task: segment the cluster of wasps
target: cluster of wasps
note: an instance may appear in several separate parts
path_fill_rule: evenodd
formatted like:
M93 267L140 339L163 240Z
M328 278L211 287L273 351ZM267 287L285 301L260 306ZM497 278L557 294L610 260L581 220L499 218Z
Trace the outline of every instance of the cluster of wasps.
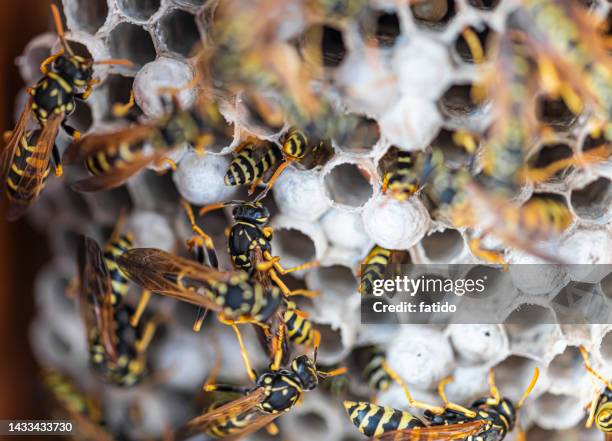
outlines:
M214 376L206 381L204 391L240 396L218 401L176 430L169 430L166 439L185 439L202 432L211 438L238 439L265 428L272 435L279 431L274 420L300 404L304 393L330 377L331 389L344 393L347 368L320 369L316 360L321 334L291 297L320 295L310 290L290 290L281 276L318 265L316 261L286 269L272 251L268 210L262 202L284 169L292 163L320 162L329 152L331 140L341 138L356 125L354 118L339 114L331 103L300 87L317 72L316 67L296 61L294 48L279 44L269 33L273 26L257 18L259 2L250 9L238 1L220 5L213 49L204 52L201 60L208 75L225 78L223 93L241 93L253 119L275 129L286 114L293 125L279 144L250 139L239 146L224 179L227 185L249 186L251 195L262 182L266 186L252 201L229 201L202 207L200 214L231 206L234 221L227 235L233 270L220 269L213 239L198 225L191 205L181 201L194 234L187 243L192 259L154 248L134 248L131 233L123 233L121 221L104 247L89 237L82 237L78 253L78 298L87 336L91 368L104 382L122 388L136 387L151 375L146 358L163 317L146 313L153 293L198 306L193 328L200 332L209 311L235 332L251 387L213 384ZM493 219L487 229L479 231L469 243L474 254L492 263L504 263L501 253L481 247L480 235L492 233L513 245L550 259L530 243L566 229L571 217L566 207L556 200L535 198L520 207L511 201L526 180L544 180L564 167L605 159L609 156L612 74L607 47L588 15L570 0L523 0L496 47L497 78L489 85L497 114L495 126L478 143L476 135L457 130L452 139L469 153L470 163L456 170L448 166L440 148L412 154L393 149L383 165L382 191L401 201L420 192L450 224L475 230L484 213ZM214 101L183 109L174 90L163 94L166 114L155 121L139 122L115 133L81 135L66 123L75 106L75 99L86 100L97 82L93 77L94 63L129 64L127 60L97 61L76 55L65 37L58 10L51 7L63 49L43 62L41 80L29 89L30 97L15 129L5 136L8 141L0 159L9 219L19 218L43 191L53 157L56 175L62 175L62 162L84 164L92 176L72 184L75 191L87 192L114 189L150 163L164 161L169 151L187 142L203 155L209 145L234 133ZM403 388L410 407L423 410L423 416L376 404L375 396L368 401L343 401L348 417L363 435L372 439L424 441L501 441L517 426L518 412L537 383L538 371L517 403L499 394L492 371L489 376L489 394L467 407L448 401L444 388L452 379L443 379L438 388L443 407L415 401L398 373L389 368L382 348L371 348L361 374L374 395L396 383ZM528 98L542 87L551 98L561 98L576 115L589 109L594 130L603 140L602 147L539 171L526 166L526 145L539 129L531 117ZM108 432L100 406L61 373L46 372L45 381L66 413L76 422L83 438L101 441L118 437ZM594 424L611 439L612 385L591 367L586 350L582 348L586 370L606 387L591 404L587 426ZM367 1L315 0L304 2L309 14L338 21L359 15ZM405 258L396 251L375 247L366 258L362 290L381 274L387 264ZM252 366L239 329L251 324L270 363L258 373ZM55 142L61 127L74 139L61 158ZM130 281L143 288L135 308L126 300ZM133 107L133 100L126 106L118 106L116 116L126 116ZM256 90L277 88L276 102ZM313 354L292 355L296 345ZM478 52L475 41L466 32L465 39ZM253 51L265 54L254 58Z

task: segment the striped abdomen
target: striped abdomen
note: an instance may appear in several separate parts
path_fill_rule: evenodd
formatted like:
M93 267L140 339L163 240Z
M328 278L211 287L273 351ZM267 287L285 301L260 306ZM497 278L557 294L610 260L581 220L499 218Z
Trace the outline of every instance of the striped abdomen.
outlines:
M258 409L252 409L241 414L224 418L220 418L212 424L206 428L204 433L210 437L215 438L226 438L244 430L260 413ZM209 407L209 412L221 406L224 402L218 402Z
M124 164L127 164L133 161L138 157L141 157L137 154L143 149L143 144L139 143L135 145L131 145L128 143L122 143L117 146L110 147L106 150L100 151L87 158L85 161L85 165L88 171L93 175L98 175L108 173Z
M267 145L259 148L251 144L244 146L237 156L233 159L224 178L225 184L229 186L246 185L262 178L266 172L280 162L282 158L282 154L276 145L271 143ZM263 150L261 157L257 158L258 148Z
M300 159L305 156L307 147L308 141L305 134L299 130L294 128L289 131L283 142L283 152L285 156L294 159Z
M406 199L417 191L419 184L414 167L414 162L410 153L402 151L398 151L398 155L394 165L394 169L388 172L388 181L387 185L388 189L393 194L395 198L402 200Z
M6 193L8 200L12 203L20 205L29 205L40 193L43 189L50 171L49 160L49 156L43 156L41 151L36 149L35 145L30 145L26 136L24 135L16 149L13 161L7 174L6 183ZM28 164L32 167L30 170L36 170L37 173L43 173L43 177L42 184L37 187L19 185L19 182L25 179L31 182L36 178L33 174L27 173L25 169ZM36 144L34 137L32 144Z
M366 366L364 369L363 374L364 379L368 382L368 384L373 390L384 391L390 387L392 380L388 373L383 369L383 363L385 360L385 353L383 349L379 347L374 347L370 352Z
M262 322L266 321L275 314L280 305L283 298L279 290L275 287L266 291L260 283L252 283L240 277L246 273L241 273L241 276L234 278L227 283L223 282L211 283L212 298L222 309L221 311L226 318L233 320L244 318L251 319L257 322Z
M128 279L121 270L116 262L116 260L119 256L133 247L133 242L131 234L124 235L120 235L117 239L106 244L103 250L104 259L111 276L113 296L112 300L113 306L120 302L127 294L129 288Z
M362 263L361 284L360 290L362 294L371 293L372 287L375 280L383 279L386 271L392 251L378 246L373 248L373 249Z
M312 345L314 338L314 333L312 323L305 317L299 314L299 313L295 308L290 306L284 313L284 320L287 330L289 340L296 344L303 345L301 344Z
M390 407L385 407L366 402L360 402L344 401L344 406L352 422L359 430L364 435L370 437L379 436L384 433L398 430L402 430L417 427L424 427L424 424L418 419L407 412L394 409Z

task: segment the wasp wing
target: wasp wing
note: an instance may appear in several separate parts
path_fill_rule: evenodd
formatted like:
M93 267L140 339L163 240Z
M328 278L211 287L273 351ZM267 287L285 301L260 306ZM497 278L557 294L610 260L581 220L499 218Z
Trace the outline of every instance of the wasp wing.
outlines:
M75 142L69 145L63 154L62 161L68 164L85 161L89 157L99 152L107 150L110 148L118 148L122 145L132 145L147 140L151 134L155 126L151 124L143 124L122 129L115 132L107 133L98 133L90 134Z
M117 360L116 341L112 299L112 283L110 273L106 265L101 248L96 241L83 235L78 254L78 260L80 283L80 290L79 294L81 313L85 322L88 336L94 328L100 333L100 337L107 356L113 360ZM91 315L91 306L93 306L93 319Z
M605 441L612 441L612 433L605 433L605 435L604 433Z
M514 223L520 215L525 206L519 208L511 204L509 205L503 200L492 194L487 194L478 184L472 183L467 186L468 193L472 204L483 217L489 217L496 220L492 224L492 233L504 240L510 246L515 247L543 260L551 263L560 264L566 263L558 257L537 248L533 241L540 240L545 240L553 233L558 233L561 231L548 231L540 230L531 232L533 237L521 236L523 228L519 229ZM535 237L533 233L539 233L541 237ZM506 217L514 220L508 221Z
M385 433L372 439L378 441L440 441L463 440L469 437L482 433L488 423L483 420L477 420L464 423L440 426L418 427L410 429L398 430Z
M46 176L49 165L52 150L61 124L65 117L64 113L58 113L49 118L39 134L33 153L24 162L24 167L17 182L15 183L20 193L32 195L25 204L18 200L12 200L7 211L7 219L12 220L16 219L23 215L33 201L35 200L42 189L42 185Z
M260 413L250 420L248 425L241 430L232 433L232 435L224 438L227 441L236 441L253 433L254 433L270 424L277 418L283 414L280 412L276 412L278 413L268 414Z
M0 177L3 184L7 177L14 158L15 153L23 136L26 132L27 126L29 121L32 108L33 98L30 96L26 104L14 129L13 130L9 141L0 155Z
M143 288L206 308L219 312L220 308L206 293L210 288L211 284L217 282L228 282L235 273L217 271L212 268L158 249L148 248L134 248L122 254L117 260L118 264L131 280L138 284Z
M115 188L125 183L128 179L150 163L160 158L162 154L156 153L149 154L141 153L135 158L117 167L111 169L104 173L86 178L73 183L71 187L73 190L81 192L93 192Z
M252 391L246 395L229 402L204 414L194 418L187 422L180 431L187 435L191 435L205 431L220 420L225 420L240 415L253 409L264 400L266 395L264 389L260 387Z

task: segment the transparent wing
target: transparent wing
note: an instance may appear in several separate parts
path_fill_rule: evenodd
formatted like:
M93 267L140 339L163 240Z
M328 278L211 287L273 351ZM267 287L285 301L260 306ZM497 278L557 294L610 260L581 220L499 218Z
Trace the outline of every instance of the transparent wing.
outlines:
M477 435L483 431L487 423L483 420L478 420L459 424L440 426L418 427L410 429L401 430L388 432L371 439L379 441L440 441L463 440L467 437Z

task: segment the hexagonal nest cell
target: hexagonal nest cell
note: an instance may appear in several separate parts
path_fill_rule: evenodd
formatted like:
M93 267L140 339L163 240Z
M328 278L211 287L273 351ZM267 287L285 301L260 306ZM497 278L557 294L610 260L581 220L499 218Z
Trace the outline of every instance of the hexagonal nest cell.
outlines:
M108 5L106 0L76 0L72 4L74 8L72 12L75 18L74 23L82 30L92 34L95 34L98 29L105 23L108 13Z
M414 2L410 7L412 14L417 25L424 28L436 30L445 28L447 25L457 13L457 8L455 0L431 0L433 1L421 2Z
M476 26L471 26L465 29L456 39L454 45L455 52L463 62L470 63L485 61L488 53L495 40L496 33L487 25L483 23L481 23ZM471 45L471 40L472 36L476 38L483 53L479 55L483 57L483 60L475 60L474 58L478 49L474 49Z
M128 17L138 21L147 21L161 8L161 0L117 0L117 4L121 12Z
M168 51L174 52L183 56L188 57L194 55L194 51L201 39L195 16L188 12L179 9L175 9L170 12L161 19L158 25L160 37Z
M108 37L108 43L109 49L113 58L127 59L140 67L149 62L153 61L156 56L156 51L151 36L146 30L139 26L131 23L124 22L119 24L113 29Z
M536 116L540 122L541 122L557 131L565 131L570 129L577 120L578 117L570 110L562 99L551 99L545 96L539 96L536 102Z
M558 178L567 173L573 166L566 163L573 157L574 152L571 147L565 143L554 143L552 144L543 144L528 160L529 166L537 175L538 171L543 172L550 170L559 169L547 179Z
M359 207L365 204L373 194L373 190L368 179L363 174L358 165L353 163L344 163L336 166L325 176L324 182L327 193L331 200L337 203L353 207Z
M104 120L113 121L117 119L112 113L112 106L115 104L124 104L129 101L134 81L132 77L127 77L115 74L116 75L109 75L105 83L105 85L108 101L108 106L104 116Z
M341 138L334 139L340 149L349 153L358 153L366 154L371 152L373 146L379 141L381 133L380 128L376 120L362 116L354 129L347 133Z
M580 218L593 221L598 220L605 222L610 216L612 201L612 182L606 178L602 177L587 185L581 189L576 189L572 190L570 198L571 204L575 212Z
M485 103L475 101L472 93L473 85L469 84L456 84L448 88L438 101L438 106L442 114L451 119L458 119L469 118L479 113Z
M401 34L401 29L399 17L396 13L392 12L377 10L371 10L366 14L362 14L359 24L359 29L363 39L366 44L382 47L390 47L394 45L396 40Z
M335 27L325 24L315 24L306 29L300 38L298 43L303 57L308 61L316 65L322 65L328 68L336 68L343 62L346 56L347 52L342 31Z
M492 10L496 8L500 2L500 0L467 0L468 4L476 8L484 10Z
M451 261L462 253L465 247L463 238L457 230L451 229L447 229L443 231L432 233L432 234L423 238L422 243L423 250L428 259L433 262L442 263L447 263Z

